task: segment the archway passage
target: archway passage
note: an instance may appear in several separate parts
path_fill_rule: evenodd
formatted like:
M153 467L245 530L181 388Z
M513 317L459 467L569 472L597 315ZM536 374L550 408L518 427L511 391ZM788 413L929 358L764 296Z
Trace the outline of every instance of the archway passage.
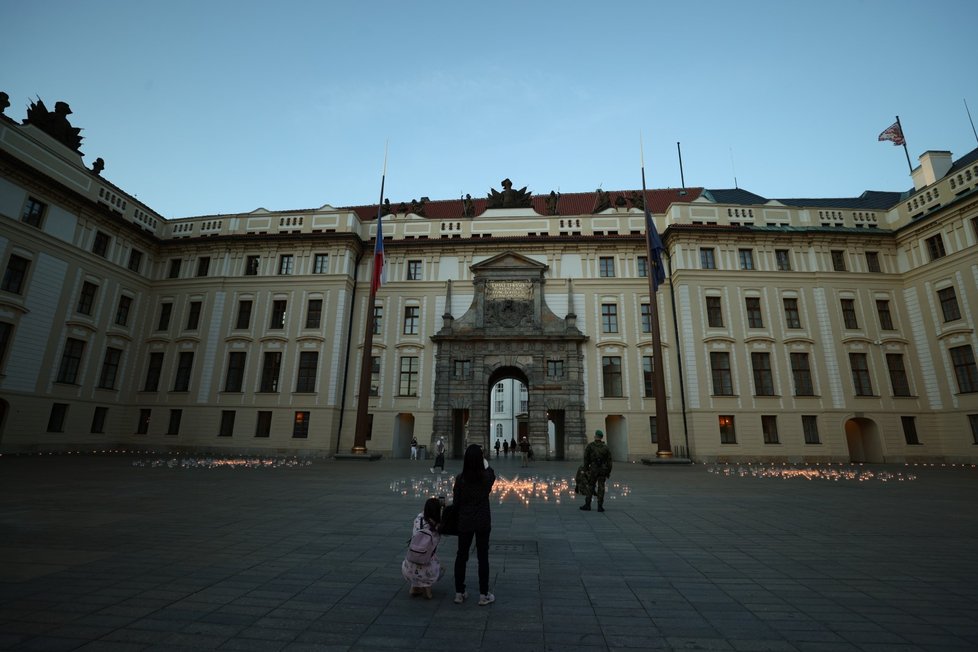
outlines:
M847 445L851 462L881 463L885 461L880 437L876 423L870 419L860 418L854 418L846 421L844 425Z
M488 393L489 417L488 448L494 450L497 441L502 445L504 441L511 445L529 436L529 410L530 398L526 375L517 367L500 367L489 376L487 389Z

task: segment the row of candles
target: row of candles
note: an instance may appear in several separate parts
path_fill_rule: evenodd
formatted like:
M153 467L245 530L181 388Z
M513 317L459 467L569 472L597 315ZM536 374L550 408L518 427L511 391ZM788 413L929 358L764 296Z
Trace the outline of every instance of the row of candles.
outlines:
M561 504L563 500L574 501L578 499L575 490L575 479L556 476L530 476L522 477L517 475L513 477L497 476L491 496L497 503L516 502L528 507L531 503L544 503ZM389 486L393 493L407 497L422 498L433 496L451 496L454 482L454 476L435 476L394 481ZM631 493L628 484L608 480L605 490L605 500L614 500L625 498Z

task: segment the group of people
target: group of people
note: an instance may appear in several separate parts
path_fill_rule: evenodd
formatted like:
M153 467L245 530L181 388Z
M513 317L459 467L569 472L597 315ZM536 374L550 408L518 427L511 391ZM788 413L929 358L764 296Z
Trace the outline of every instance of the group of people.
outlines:
M521 458L521 466L526 467L532 458L532 448L526 435L522 435L518 445L514 436L510 442L497 437L494 447L497 459L502 449L504 457L508 457L508 453L512 450L514 457L518 452Z
M435 469L440 469L441 474L445 472L445 456L446 448L443 437L439 437L435 445L435 451L436 455L434 464L430 469L431 473L436 473ZM419 459L419 444L417 438L413 437L411 442L410 455L410 460L415 460Z

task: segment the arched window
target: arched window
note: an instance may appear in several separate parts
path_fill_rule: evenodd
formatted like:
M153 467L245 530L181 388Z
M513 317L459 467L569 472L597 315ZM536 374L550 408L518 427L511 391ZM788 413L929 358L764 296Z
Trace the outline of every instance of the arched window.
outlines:
M503 433L503 425L501 424L497 424L496 427L496 436L498 437L502 437Z

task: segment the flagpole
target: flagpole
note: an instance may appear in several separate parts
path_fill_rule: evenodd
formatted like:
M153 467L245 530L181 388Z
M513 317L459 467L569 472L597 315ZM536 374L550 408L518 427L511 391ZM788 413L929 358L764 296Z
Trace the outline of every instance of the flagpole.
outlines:
M668 409L666 400L664 376L666 366L663 359L658 312L656 277L662 272L658 266L662 260L653 249L652 234L654 229L647 195L644 164L644 147L640 133L640 146L642 189L643 202L646 220L646 244L648 267L647 279L648 278L650 298L650 321L653 343L653 381L656 412L656 423L658 448L656 456L662 458L669 458L673 457L669 432Z
M906 140L905 133L902 128L902 124L900 122L899 116L896 116L896 121L900 131L901 137L902 135L903 144L902 144L905 151L906 158L911 175L913 174L913 167L909 156L908 149L906 144Z
M372 373L372 346L375 320L374 309L377 291L380 279L374 277L382 271L375 262L371 265L370 290L367 302L367 310L360 369L360 379L358 393L357 414L354 443L352 450L352 454L363 455L367 453L366 443L372 427L368 412L370 385ZM383 255L382 214L388 150L387 142L385 145L385 154L380 193L380 200L378 204L376 242L374 256Z
M978 140L978 131L976 131L974 123L965 97L963 99L972 129L977 142Z

